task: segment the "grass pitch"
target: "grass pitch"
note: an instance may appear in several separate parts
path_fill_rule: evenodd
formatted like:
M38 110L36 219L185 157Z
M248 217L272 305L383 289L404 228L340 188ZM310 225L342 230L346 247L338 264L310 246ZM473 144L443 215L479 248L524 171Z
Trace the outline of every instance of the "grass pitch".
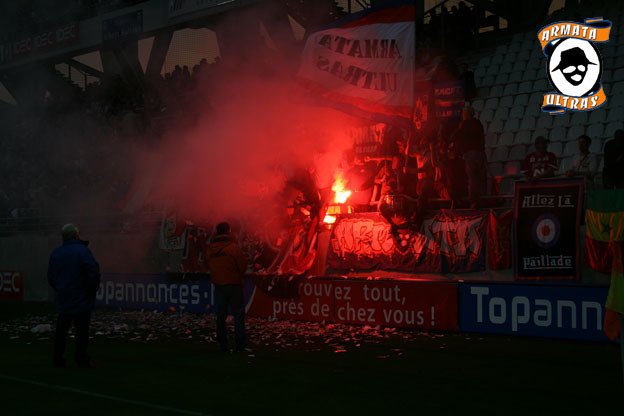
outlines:
M54 306L44 304L0 303L0 414L5 415L177 415L282 415L493 414L516 415L539 414L591 415L606 411L622 412L624 389L617 345L469 334L430 334L344 326L250 320L248 325L254 353L218 353L213 337L211 318L185 315L96 311L92 328L94 335L89 350L99 368L92 370L51 368L51 333L33 333L29 330L37 324L53 322ZM67 358L73 353L73 344L69 339Z

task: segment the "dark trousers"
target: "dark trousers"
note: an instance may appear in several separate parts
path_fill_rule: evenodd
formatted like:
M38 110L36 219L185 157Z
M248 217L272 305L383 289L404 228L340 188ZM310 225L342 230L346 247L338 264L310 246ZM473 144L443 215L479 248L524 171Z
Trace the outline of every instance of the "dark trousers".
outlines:
M243 297L243 290L242 285L214 285L217 321L217 341L222 349L227 349L227 334L226 321L229 309L235 320L235 340L237 349L244 349L246 346L245 321L245 305Z
M89 330L91 315L91 310L77 313L61 313L58 315L54 341L54 363L57 365L64 365L65 361L64 356L66 344L66 339L70 328L73 322L75 329L75 341L76 343L75 358L78 365L88 365L90 359L87 354L87 349L89 337Z
M463 157L465 165L468 189L468 196L472 203L476 203L479 197L486 195L487 185L487 162L485 154L483 151L470 151L465 153Z

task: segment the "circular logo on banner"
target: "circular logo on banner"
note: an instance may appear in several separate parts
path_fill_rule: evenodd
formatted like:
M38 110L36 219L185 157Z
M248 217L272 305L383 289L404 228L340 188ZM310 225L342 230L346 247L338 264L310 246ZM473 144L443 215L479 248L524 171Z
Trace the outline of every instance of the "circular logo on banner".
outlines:
M602 69L602 65L599 53L596 47L590 42L586 40L573 38L566 39L553 42L554 47L548 59L548 74L552 85L561 94L573 97L582 97L599 88Z
M560 224L557 218L550 214L544 214L537 218L533 224L532 231L533 238L537 245L543 248L550 248L557 243L560 235Z

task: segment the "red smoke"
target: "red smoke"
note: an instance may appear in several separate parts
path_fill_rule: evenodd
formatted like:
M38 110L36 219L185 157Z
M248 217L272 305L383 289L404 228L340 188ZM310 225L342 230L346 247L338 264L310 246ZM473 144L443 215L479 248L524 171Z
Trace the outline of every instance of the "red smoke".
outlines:
M196 93L208 97L214 110L201 117L196 126L186 130L174 129L168 134L164 143L148 158L149 162L141 166L141 175L153 178L151 202L166 203L188 219L206 219L212 222L227 219L241 220L252 227L254 222L273 215L282 203L279 196L287 179L298 169L315 168L319 187L331 187L336 172L339 168L344 151L353 145L347 130L358 121L340 112L326 107L312 106L305 94L291 77L281 74L263 75L222 72L223 76L212 82L215 86Z

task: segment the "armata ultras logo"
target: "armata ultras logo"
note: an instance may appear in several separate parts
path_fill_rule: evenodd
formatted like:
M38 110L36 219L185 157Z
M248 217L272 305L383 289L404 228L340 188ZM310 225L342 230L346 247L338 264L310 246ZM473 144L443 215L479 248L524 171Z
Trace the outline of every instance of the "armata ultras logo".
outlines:
M605 103L606 97L601 84L602 62L600 54L594 43L608 41L612 22L599 18L585 19L585 24L573 22L560 22L548 25L539 31L538 36L544 55L548 58L547 69L549 80L556 92L550 92L544 95L542 110L554 114L559 114L569 111L587 111L595 109Z

